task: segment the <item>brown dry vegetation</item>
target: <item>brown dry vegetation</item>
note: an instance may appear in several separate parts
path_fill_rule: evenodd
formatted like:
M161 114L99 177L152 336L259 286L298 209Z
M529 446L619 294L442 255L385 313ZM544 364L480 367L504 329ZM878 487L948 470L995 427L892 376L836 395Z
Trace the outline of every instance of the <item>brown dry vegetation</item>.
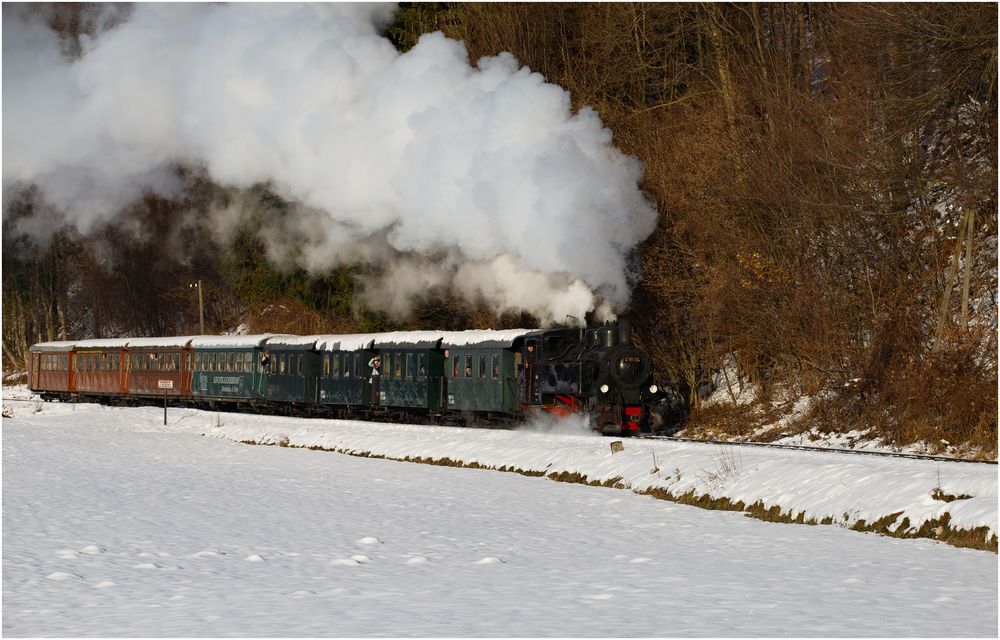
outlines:
M571 93L574 105L597 110L619 147L646 166L644 185L661 214L657 230L632 256L637 273L631 310L637 341L654 355L660 379L677 385L689 409L689 433L748 434L782 414L772 403L811 394L819 399L811 413L788 428L840 431L870 427L894 442L967 443L994 457L997 449L997 8L995 4L643 4L403 4L387 33L401 51L413 46L421 33L437 30L466 42L471 60L505 51ZM184 211L200 211L218 192L198 175L185 175L189 188L180 203L148 197L125 216L126 223L86 238L64 231L48 246L3 233L3 369L22 369L24 349L37 340L132 334L193 333L198 325L196 299L187 285L198 277L205 282L208 332L247 323L256 331L318 332L423 327L516 326L531 319L502 317L455 300L431 300L401 326L358 304L351 268L321 277L281 272L268 262L252 223L227 246L217 246ZM71 56L79 54L79 35L95 30L86 5L43 6ZM701 398L716 380L721 386L749 383L761 390L756 405L701 408ZM19 216L42 215L26 206L5 212L5 232ZM716 378L729 357L736 365L734 381Z

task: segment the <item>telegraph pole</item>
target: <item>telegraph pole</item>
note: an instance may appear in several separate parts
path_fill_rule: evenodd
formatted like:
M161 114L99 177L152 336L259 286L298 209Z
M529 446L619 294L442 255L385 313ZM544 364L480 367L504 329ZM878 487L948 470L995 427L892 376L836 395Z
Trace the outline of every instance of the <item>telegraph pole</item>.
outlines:
M204 323L203 294L202 291L202 281L198 279L197 287L198 291L199 309L199 320L200 334L205 336Z
M199 331L200 335L205 335L204 324L203 294L202 291L202 281L198 280L196 284L194 283L189 284L189 287L196 288L198 293L199 315Z

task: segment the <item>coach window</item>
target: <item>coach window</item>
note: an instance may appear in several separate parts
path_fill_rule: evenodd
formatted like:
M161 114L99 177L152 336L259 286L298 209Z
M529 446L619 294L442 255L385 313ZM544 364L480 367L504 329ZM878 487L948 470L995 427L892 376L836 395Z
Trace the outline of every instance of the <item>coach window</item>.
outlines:
M329 377L330 373L330 354L324 354L322 363L322 377Z
M479 354L479 366L478 375L479 379L486 379L486 358L485 354Z
M500 366L500 358L499 354L492 354L492 379L496 380L499 378Z
M407 379L414 379L415 377L413 357L413 353L406 353L405 356L405 375Z
M422 380L426 378L426 353L419 353L417 360L417 379Z
M353 375L358 378L362 377L362 360L360 354L354 354L352 360L353 358Z
M473 378L473 371L472 366L473 356L470 354L466 354L465 359L465 378L469 379Z
M331 377L334 379L339 379L341 367L340 368L341 354L330 354L331 364Z
M278 364L279 362L279 367L278 374L284 374L287 369L287 355L283 354L279 356Z
M453 358L452 372L452 376L455 380L459 378L460 370L460 356L456 354Z
M235 371L234 360L235 362L235 355L232 351L227 354L227 371Z

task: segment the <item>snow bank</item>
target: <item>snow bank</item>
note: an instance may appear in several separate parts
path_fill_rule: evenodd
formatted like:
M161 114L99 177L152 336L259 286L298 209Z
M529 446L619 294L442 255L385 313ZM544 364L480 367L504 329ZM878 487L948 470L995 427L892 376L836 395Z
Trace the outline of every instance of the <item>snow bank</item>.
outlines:
M624 450L612 455L609 439L578 435L383 424L353 421L278 419L238 416L210 429L207 435L257 443L310 447L396 458L448 459L466 464L552 474L578 474L596 482L616 482L635 491L664 490L677 497L688 493L750 504L761 502L764 508L780 507L780 512L819 522L827 519L848 528L862 521L869 524L898 512L897 523L907 518L911 529L948 514L952 530L987 527L991 536L998 532L998 468L993 465L860 456L833 452L810 452L662 441L624 440ZM933 496L970 497L947 502Z

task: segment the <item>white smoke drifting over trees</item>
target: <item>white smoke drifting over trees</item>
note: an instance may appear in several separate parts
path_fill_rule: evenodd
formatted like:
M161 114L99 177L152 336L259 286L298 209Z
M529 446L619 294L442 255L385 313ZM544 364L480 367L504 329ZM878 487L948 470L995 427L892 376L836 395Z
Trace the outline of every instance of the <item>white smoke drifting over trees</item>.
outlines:
M527 310L547 322L582 316L603 303L619 307L628 301L625 254L654 229L657 212L638 187L643 167L613 147L611 133L590 108L572 113L569 94L504 54L469 64L465 46L438 33L424 35L413 49L402 55L377 30L390 16L387 6L270 4L211 5L138 4L128 20L85 42L78 60L62 55L56 33L21 9L3 6L3 185L6 194L29 184L39 185L45 199L83 233L114 220L118 212L149 190L168 196L179 194L178 165L204 170L217 183L242 190L263 183L298 207L281 223L303 242L290 256L295 263L317 273L339 264L363 262L385 267L385 278L368 286L367 302L400 315L431 286L443 286L469 299L485 299L499 308ZM229 206L212 219L221 235L243 218Z

